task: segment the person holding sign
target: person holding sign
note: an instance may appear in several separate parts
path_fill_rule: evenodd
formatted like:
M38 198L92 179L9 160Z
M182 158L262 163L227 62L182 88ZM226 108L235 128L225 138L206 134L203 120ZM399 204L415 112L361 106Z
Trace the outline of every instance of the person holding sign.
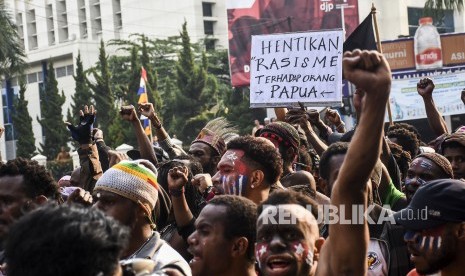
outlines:
M317 222L311 212L305 209L300 211L309 212L304 215L296 213L300 207L278 206L273 208L284 208L290 211L290 215L296 218L290 220L294 224L274 225L275 230L286 229L287 233L286 237L294 238L282 241L279 235L260 233L266 219L274 218L277 222L279 213L266 213L269 208L264 208L257 221L257 243L260 243L265 251L259 252L259 259L260 275L365 275L367 271L366 258L369 238L368 229L366 221L348 224L334 223L329 228L329 238L323 243L318 231ZM356 51L344 53L343 66L345 78L365 91L359 124L356 130L350 147L335 182L331 200L332 205L349 207L346 211L347 219L351 219L352 210L350 206L367 204L367 184L380 152L382 133L385 111L385 107L389 97L391 82L391 73L388 63L382 55L374 51ZM295 254L288 258L283 258L283 253L295 249ZM308 268L296 273L295 267L302 267L302 262ZM289 247L297 243L301 245L294 248Z

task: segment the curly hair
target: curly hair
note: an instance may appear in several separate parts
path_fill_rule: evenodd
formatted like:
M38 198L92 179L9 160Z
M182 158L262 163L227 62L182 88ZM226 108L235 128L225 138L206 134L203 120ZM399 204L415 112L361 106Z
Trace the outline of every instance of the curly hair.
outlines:
M401 179L403 180L407 174L408 169L412 160L411 156L408 152L403 150L401 146L394 143L388 140L386 140L388 145L395 160L398 166L401 173Z
M267 141L262 138L253 137L248 135L248 136L237 137L229 142L227 146L227 150L243 150L245 154L246 161L252 161L251 165L263 171L265 176L265 180L270 184L277 182L282 174L283 170L282 166L283 162L281 156L271 144Z
M396 123L388 127L388 132L392 130L399 129L404 129L414 133L418 141L421 143L421 135L418 130L417 128L412 125L405 123Z
M23 183L25 188L25 192L28 197L33 198L42 195L50 199L58 200L60 195L57 183L56 182L49 171L48 172L44 166L38 164L38 162L20 157L1 164L0 165L0 177L9 176L23 176Z
M254 249L256 238L257 205L250 200L244 197L229 195L224 195L220 196L216 196L206 205L224 206L227 208L224 218L225 225L224 226L224 234L227 239L232 239L236 237L246 237L248 241L247 254L248 259L252 262L254 261Z
M71 275L93 276L98 275L112 275L117 268L120 255L126 246L129 239L129 229L95 208L89 208L67 205L56 206L49 205L37 209L19 219L12 227L5 245L5 256L8 263L7 271L8 275L15 276L44 275L42 276Z
M388 131L387 134L388 138L395 138L398 140L398 144L406 151L409 152L409 153L412 158L416 156L418 152L420 144L420 141L418 140L416 135L412 132L404 128L399 128Z
M268 198L257 206L257 214L260 215L263 211L265 206L272 205L295 204L299 205L307 209L311 207L311 212L316 220L319 216L318 211L318 204L315 200L308 196L293 190L290 189L286 190L278 190L270 194ZM319 228L321 229L322 225L320 223Z
M330 166L330 161L333 156L342 154L346 154L348 150L349 143L345 142L337 142L332 144L323 152L323 153L320 160L319 169L319 173L320 177L327 181L329 181L329 177L331 169Z

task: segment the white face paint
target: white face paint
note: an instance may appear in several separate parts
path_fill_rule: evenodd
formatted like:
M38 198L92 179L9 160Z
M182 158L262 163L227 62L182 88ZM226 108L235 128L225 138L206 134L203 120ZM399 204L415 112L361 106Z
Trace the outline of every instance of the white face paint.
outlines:
M430 162L423 160L422 161L420 164L421 167L431 170L429 169L432 169L433 166L432 165Z

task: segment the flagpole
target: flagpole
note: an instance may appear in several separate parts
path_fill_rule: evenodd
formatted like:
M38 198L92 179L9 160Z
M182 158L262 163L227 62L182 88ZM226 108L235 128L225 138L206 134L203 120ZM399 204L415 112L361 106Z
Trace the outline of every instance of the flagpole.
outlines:
M374 24L375 30L375 35L377 43L378 52L383 53L382 48L381 42L379 36L379 32L377 19L376 14L376 8L373 2L372 5L371 13L373 17ZM387 108L389 120L389 123L392 127L393 123L392 114L391 110L390 101L387 101Z

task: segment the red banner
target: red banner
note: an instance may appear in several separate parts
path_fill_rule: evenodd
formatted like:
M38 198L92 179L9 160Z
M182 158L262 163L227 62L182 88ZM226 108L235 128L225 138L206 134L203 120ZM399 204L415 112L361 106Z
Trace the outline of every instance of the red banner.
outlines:
M229 45L229 57L232 85L236 87L245 86L249 85L250 71L251 36L254 35L305 31L341 28L342 24L341 15L344 14L346 37L359 25L358 8L358 0L226 0L228 9Z

